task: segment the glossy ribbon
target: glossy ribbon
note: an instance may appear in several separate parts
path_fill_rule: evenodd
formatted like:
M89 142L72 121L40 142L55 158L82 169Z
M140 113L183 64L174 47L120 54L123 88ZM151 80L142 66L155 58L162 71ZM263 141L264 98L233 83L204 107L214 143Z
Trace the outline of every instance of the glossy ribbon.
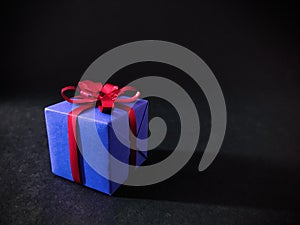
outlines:
M82 112L95 106L96 105L101 112L110 113L114 107L116 103L132 102L138 99L141 93L134 88L130 86L126 86L120 89L118 86L111 84L107 84L103 85L99 82L95 82L88 80L82 81L78 84L80 94L72 98L66 97L65 92L70 90L75 91L77 87L75 86L69 86L62 88L61 93L62 97L67 101L74 104L80 104L80 106L76 108L69 112L68 117L68 138L69 142L70 162L73 180L77 183L83 183L80 175L79 160L79 152L77 143L76 139L77 133L77 121L78 117ZM137 136L136 122L136 118L134 110L130 107L119 103L118 108L125 110L128 114L129 120L129 126L131 130L130 135L130 155L129 162L132 166L136 164L136 151L133 149L136 149L136 138L132 136ZM129 98L117 98L122 95L128 91L132 91L136 92L134 96Z

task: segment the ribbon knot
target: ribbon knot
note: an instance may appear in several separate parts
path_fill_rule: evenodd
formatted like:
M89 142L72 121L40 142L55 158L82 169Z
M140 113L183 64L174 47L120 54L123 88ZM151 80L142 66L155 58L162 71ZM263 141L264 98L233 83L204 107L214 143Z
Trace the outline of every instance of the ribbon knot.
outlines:
M135 88L130 86L126 86L120 89L118 86L111 84L106 84L104 85L100 82L94 82L89 80L85 80L78 83L79 91L80 95L70 98L65 95L65 92L69 90L76 90L76 86L68 86L62 89L61 92L62 97L67 101L71 103L80 104L96 103L101 112L110 112L114 107L114 102L132 102L136 100L140 96L140 92L135 89ZM137 93L132 97L119 99L118 97L124 94L127 91L133 91Z

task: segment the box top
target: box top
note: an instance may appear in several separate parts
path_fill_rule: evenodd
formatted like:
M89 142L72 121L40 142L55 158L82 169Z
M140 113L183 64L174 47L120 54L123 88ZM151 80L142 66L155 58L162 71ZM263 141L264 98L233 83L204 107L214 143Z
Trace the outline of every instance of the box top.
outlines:
M112 120L116 120L121 117L126 116L128 116L126 111L123 110L117 107L114 108L112 113L111 114L101 113L99 109L97 107L93 107L93 108L87 110L81 113L79 116L81 119L92 120L101 123L107 124L111 123ZM80 104L73 104L66 101L63 101L49 106L45 108L45 111L50 111L57 112L59 113L68 115L70 111L78 107L80 107ZM119 103L130 107L134 109L135 112L144 111L145 111L148 103L148 101L143 99L139 99L134 102L128 103Z

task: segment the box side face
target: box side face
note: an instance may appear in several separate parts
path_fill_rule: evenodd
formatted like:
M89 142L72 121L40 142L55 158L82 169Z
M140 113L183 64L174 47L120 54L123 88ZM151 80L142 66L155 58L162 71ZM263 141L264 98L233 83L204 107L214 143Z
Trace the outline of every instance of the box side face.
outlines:
M51 165L52 172L57 175L73 181L70 164L69 153L69 148L67 126L67 116L64 114L49 110L47 107L45 111L46 126L48 138L49 151L50 155Z
M109 176L112 177L117 178L120 182L121 184L111 181L110 182L110 192L113 193L128 177L129 169L129 165L124 168L120 169L120 167L111 159L114 158L126 164L129 162L130 150L127 146L129 146L129 137L129 133L127 136L128 138L123 138L125 137L119 136L117 137L112 127L110 126L108 127L109 133L109 153L111 154L109 157L109 172L110 172ZM123 119L118 121L118 122L123 121L127 125L122 128L125 130L127 131L123 133L128 133L128 121L125 116ZM123 143L128 143L124 145ZM118 131L121 132L123 131Z
M147 149L148 127L148 104L147 104L144 109L144 115L140 124L139 129L138 127L138 132L137 147L139 151L137 153L137 166L139 166L147 159L148 153Z
M118 119L118 126L113 128L111 124L108 126L109 142L109 149L111 156L124 163L127 164L129 163L130 153L130 148L127 146L130 146L129 135L129 122L128 115L123 109L122 111L126 113L116 119ZM135 105L134 103L125 104L134 108L136 118L137 132L137 137L140 139L146 139L148 136L148 102L145 100L138 100ZM110 160L109 169L111 177L117 177L122 183L128 178L129 170L129 166L125 169L120 169L117 164L115 165L112 160ZM147 141L141 142L137 142L137 148L142 151L137 151L137 157L136 165L138 166L142 164L146 160L147 154ZM111 182L110 188L112 193L121 185L114 182Z

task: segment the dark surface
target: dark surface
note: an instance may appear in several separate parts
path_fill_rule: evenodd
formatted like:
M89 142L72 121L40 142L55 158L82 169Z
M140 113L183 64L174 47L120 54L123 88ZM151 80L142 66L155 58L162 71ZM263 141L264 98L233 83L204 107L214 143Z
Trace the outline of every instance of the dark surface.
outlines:
M0 118L0 134L1 224L273 224L299 224L300 200L300 158L299 137L300 133L299 80L300 68L299 17L296 5L291 2L238 3L210 1L206 3L174 3L150 2L137 4L118 1L111 1L107 3L78 1L42 2L14 2L3 8L3 39L1 52L2 60ZM210 117L207 103L200 89L182 72L169 66L152 63L136 64L118 72L111 80L115 83L122 85L140 76L153 74L167 77L181 84L193 98L198 110L201 122L201 136L197 151L189 162L178 174L159 184L143 187L122 187L111 197L62 179L51 174L43 110L45 106L60 101L59 91L63 86L75 84L90 63L106 51L121 44L142 39L157 39L175 42L190 49L200 56L212 69L222 88L226 102L228 117L227 131L221 150L215 161L206 171L199 173L197 168L210 131ZM159 148L151 154L148 163L159 161L170 153L176 143L179 133L177 117L167 114L173 110L163 101L151 99L150 116L161 115L167 118L168 136Z
M287 107L279 107L277 113L283 115L277 117L274 124L274 117L266 107L261 106L259 111L270 115L257 119L256 105L248 104L249 110L246 115L240 114L230 114L227 135L220 154L208 170L199 174L197 170L200 154L195 154L192 159L182 171L170 179L162 183L146 187L121 187L113 197L108 196L57 177L51 174L44 122L43 107L54 100L45 98L45 100L22 99L6 100L1 103L0 115L2 119L0 132L2 148L0 161L1 169L1 220L3 224L54 224L58 223L75 224L133 224L244 224L295 224L299 217L299 152L292 147L297 140L289 134L299 132L297 114L288 110L299 102L293 99L288 102L275 101ZM150 156L150 161L165 155L167 151L160 151ZM281 132L289 123L290 133ZM290 117L282 116L286 113L290 113ZM244 125L248 129L240 129Z

